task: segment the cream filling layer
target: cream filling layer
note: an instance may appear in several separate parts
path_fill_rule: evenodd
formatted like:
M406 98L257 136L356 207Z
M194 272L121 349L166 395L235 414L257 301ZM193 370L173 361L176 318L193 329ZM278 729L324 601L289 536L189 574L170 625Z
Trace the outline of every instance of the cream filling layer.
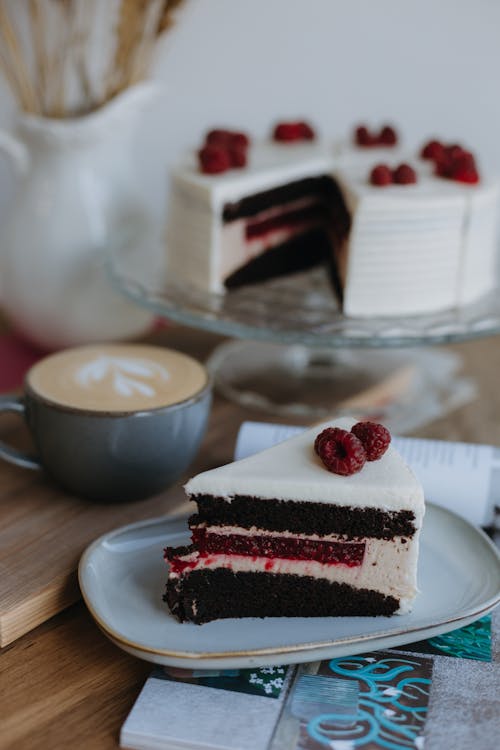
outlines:
M228 525L220 526L212 526L201 523L191 527L192 529L203 528L209 534L224 536L238 535L250 537L258 535L264 537L296 539L302 541L312 540L314 541L337 542L366 542L368 538L360 536L350 536L346 534L336 534L334 533L325 535L296 533L288 531L274 531L253 526L249 528ZM393 537L400 540L408 537Z
M201 558L197 551L182 557L182 561L192 563L186 572L203 569L213 570L219 568L226 568L235 572L260 572L278 574L287 574L325 579L331 582L345 583L354 587L370 589L403 600L408 608L418 590L416 578L418 551L418 533L410 540L406 538L404 544L401 537L396 537L390 541L370 538L361 539L366 543L365 553L362 565L351 567L341 563L327 564L309 560L299 560L280 558L271 558L229 554L230 555L209 553ZM170 573L170 578L177 578L178 574Z

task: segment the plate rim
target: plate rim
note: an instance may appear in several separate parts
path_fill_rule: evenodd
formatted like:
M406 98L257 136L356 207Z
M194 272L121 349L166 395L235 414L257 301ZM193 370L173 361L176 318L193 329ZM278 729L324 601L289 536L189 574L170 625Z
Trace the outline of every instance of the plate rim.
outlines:
M165 652L142 647L133 642L126 642L117 638L105 628L96 623L101 631L112 643L126 652L150 662L192 668L198 665L199 668L239 668L250 664L254 666L279 663L273 660L275 656L281 664L293 664L305 661L315 661L337 656L340 649L346 654L361 653L366 649L357 647L367 642L370 649L375 650L390 648L405 651L405 645L414 642L406 640L402 643L391 644L387 642L393 636L399 639L409 631L392 634L385 634L375 637L364 636L354 640L338 640L296 650L289 649L281 652L272 648L265 652L261 650L248 652L213 652L205 654L196 653L191 656L189 652ZM423 634L421 640L435 637L461 626L461 623L469 624L489 614L498 605L494 604L481 610L448 622L425 628L420 628L416 631ZM346 646L357 646L355 651L344 648ZM151 657L157 657L163 661L159 662ZM452 623L452 627L440 628ZM437 627L440 632L434 632Z
M370 642L376 645L377 641L396 636L422 632L437 627L451 625L471 618L484 616L500 603L500 591L482 603L479 609L468 609L458 616L432 623L424 627L410 627L398 632L382 631L375 635L371 634L347 636L333 640L309 642L278 647L269 647L235 651L184 651L150 647L127 638L115 630L101 618L92 604L84 583L85 569L89 560L94 552L104 541L132 529L136 529L188 519L189 514L179 513L171 515L160 516L121 526L101 535L86 548L81 556L78 566L78 581L84 603L98 626L112 641L145 654L185 660L186 662L207 661L211 659L226 660L237 658L267 657L271 655L299 654L352 643ZM500 550L482 529L472 524L459 514L427 500L426 506L453 517L463 523L476 534L492 553L500 566Z

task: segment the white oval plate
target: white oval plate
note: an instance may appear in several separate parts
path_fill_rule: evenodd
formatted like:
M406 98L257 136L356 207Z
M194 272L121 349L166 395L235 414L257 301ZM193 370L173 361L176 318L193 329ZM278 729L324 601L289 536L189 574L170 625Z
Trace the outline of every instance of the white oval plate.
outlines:
M258 618L219 620L201 626L175 621L162 599L167 575L167 567L163 560L163 547L189 543L187 517L155 519L130 525L106 534L91 544L82 556L79 567L79 582L85 602L100 628L117 646L138 657L159 664L192 668L232 668L304 662L355 654L367 650L389 648L435 636L465 625L488 613L500 600L500 553L483 532L449 511L428 502L421 540L419 567L419 593L412 613L394 617Z

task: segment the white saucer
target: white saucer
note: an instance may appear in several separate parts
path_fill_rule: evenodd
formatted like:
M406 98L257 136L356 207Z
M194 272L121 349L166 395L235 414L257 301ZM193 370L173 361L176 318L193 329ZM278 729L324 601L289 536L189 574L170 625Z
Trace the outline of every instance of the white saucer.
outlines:
M162 599L167 575L167 567L163 560L163 547L189 543L187 517L162 518L129 525L102 536L85 551L79 564L79 580L84 600L100 628L117 646L138 657L155 663L188 668L231 668L304 662L355 654L368 650L392 647L435 636L465 625L488 613L500 600L500 553L484 533L453 513L428 502L422 535L419 565L419 586L421 590L410 615L387 617L230 619L211 622L202 626L175 621Z

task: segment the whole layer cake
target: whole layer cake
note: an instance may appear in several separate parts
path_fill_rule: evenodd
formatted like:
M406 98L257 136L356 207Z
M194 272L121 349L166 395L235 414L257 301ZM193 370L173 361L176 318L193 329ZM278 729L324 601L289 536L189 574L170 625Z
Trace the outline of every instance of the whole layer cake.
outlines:
M322 263L327 265L344 314L351 316L396 316L437 312L477 301L496 286L498 181L478 173L471 154L458 146L441 146L446 157L458 149L447 173L434 158L404 154L394 139L381 144L357 145L339 149L313 138L310 131L308 138L261 142L236 152L242 159L212 172L203 171L203 154L223 147L209 143L200 152L202 169L194 153L173 173L167 227L168 277L188 283L204 291L222 293L233 288L300 271ZM383 166L392 180L376 180L376 166ZM474 167L460 170L459 159L469 158Z
M198 511L189 521L193 544L165 551L170 566L165 599L178 620L204 623L218 618L241 617L295 616L389 615L408 612L418 589L416 580L419 534L424 513L424 500L421 486L396 450L391 447L375 461L352 432L353 420L343 420L325 430L315 428L252 457L200 474L189 481L185 488L188 497L196 503ZM333 473L332 460L340 465L357 471L347 476Z

